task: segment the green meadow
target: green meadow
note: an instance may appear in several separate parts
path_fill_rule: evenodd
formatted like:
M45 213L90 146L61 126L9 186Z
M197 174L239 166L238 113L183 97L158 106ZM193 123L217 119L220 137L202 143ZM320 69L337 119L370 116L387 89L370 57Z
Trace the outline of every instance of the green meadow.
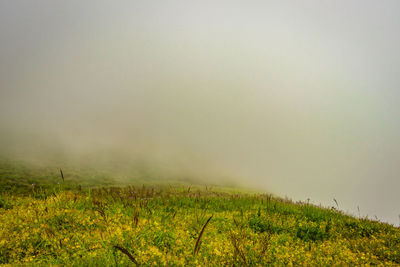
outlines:
M303 202L295 202L265 193L236 188L202 184L180 180L169 182L140 177L136 180L119 182L112 177L98 174L95 170L63 169L63 178L59 169L51 167L34 167L19 162L2 161L0 165L0 264L7 266L234 266L279 266L294 265L299 266L400 265L400 228L366 218L356 218L340 211L340 206L322 207Z

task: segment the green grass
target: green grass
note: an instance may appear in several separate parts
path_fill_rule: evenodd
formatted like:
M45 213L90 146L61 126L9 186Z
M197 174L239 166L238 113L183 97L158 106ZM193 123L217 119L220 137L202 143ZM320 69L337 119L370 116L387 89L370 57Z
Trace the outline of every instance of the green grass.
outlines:
M400 265L400 229L393 226L364 218L358 219L332 208L324 208L305 203L297 203L271 195L229 188L191 184L180 181L158 181L154 179L144 182L143 177L121 182L93 169L64 168L65 182L61 179L58 168L42 167L2 160L0 164L0 264L11 265L116 266L212 266L319 265L330 266L334 264L345 265Z

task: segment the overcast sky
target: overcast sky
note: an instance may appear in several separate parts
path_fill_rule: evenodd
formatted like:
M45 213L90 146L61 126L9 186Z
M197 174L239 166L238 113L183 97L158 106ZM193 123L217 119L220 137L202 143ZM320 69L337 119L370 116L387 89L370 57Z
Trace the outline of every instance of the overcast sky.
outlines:
M359 205L362 214L376 215L383 220L398 224L400 176L400 72L400 30L400 1L337 1L82 1L26 1L4 0L0 2L0 127L3 151L24 153L45 147L49 150L62 148L65 153L76 155L95 149L103 148L153 160L157 165L163 162L177 171L191 170L205 176L213 174L230 177L242 184L300 200L310 199L315 203L333 205L333 198L337 199L341 208L355 213Z

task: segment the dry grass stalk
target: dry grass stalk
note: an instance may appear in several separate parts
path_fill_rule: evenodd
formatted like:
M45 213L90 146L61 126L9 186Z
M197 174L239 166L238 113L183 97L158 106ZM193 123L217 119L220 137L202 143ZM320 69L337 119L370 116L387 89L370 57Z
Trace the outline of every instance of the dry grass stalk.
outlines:
M136 227L138 226L140 213L140 205L137 205L134 213L134 223Z
M230 236L231 242L234 248L237 255L239 255L244 264L247 265L247 260L244 252L241 248L240 244L239 244L241 240L239 240L239 237L238 237L232 232L231 231Z
M64 181L65 181L62 169L60 167L60 171L61 177L64 183Z
M128 256L131 261L138 266L140 265L138 263L130 252L124 248L119 246L112 246L117 249L123 253Z
M335 198L333 199L337 207L338 209L339 207L337 200Z
M211 215L202 228L202 230L200 232L195 245L194 251L194 255L199 252L201 238L207 225L213 216L214 215Z

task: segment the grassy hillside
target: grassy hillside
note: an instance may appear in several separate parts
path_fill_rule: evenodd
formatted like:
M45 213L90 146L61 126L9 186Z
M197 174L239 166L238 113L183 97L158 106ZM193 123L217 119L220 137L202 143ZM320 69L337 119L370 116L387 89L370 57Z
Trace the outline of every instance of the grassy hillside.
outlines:
M264 194L239 193L229 189L182 184L150 183L143 185L137 181L132 185L115 186L115 181L88 173L76 172L63 182L57 170L34 169L4 161L0 167L0 264L19 265L110 266L254 266L277 265L362 265L366 264L389 265L400 265L400 229L389 225L365 219L357 219L332 208L323 208L305 203L298 203Z

